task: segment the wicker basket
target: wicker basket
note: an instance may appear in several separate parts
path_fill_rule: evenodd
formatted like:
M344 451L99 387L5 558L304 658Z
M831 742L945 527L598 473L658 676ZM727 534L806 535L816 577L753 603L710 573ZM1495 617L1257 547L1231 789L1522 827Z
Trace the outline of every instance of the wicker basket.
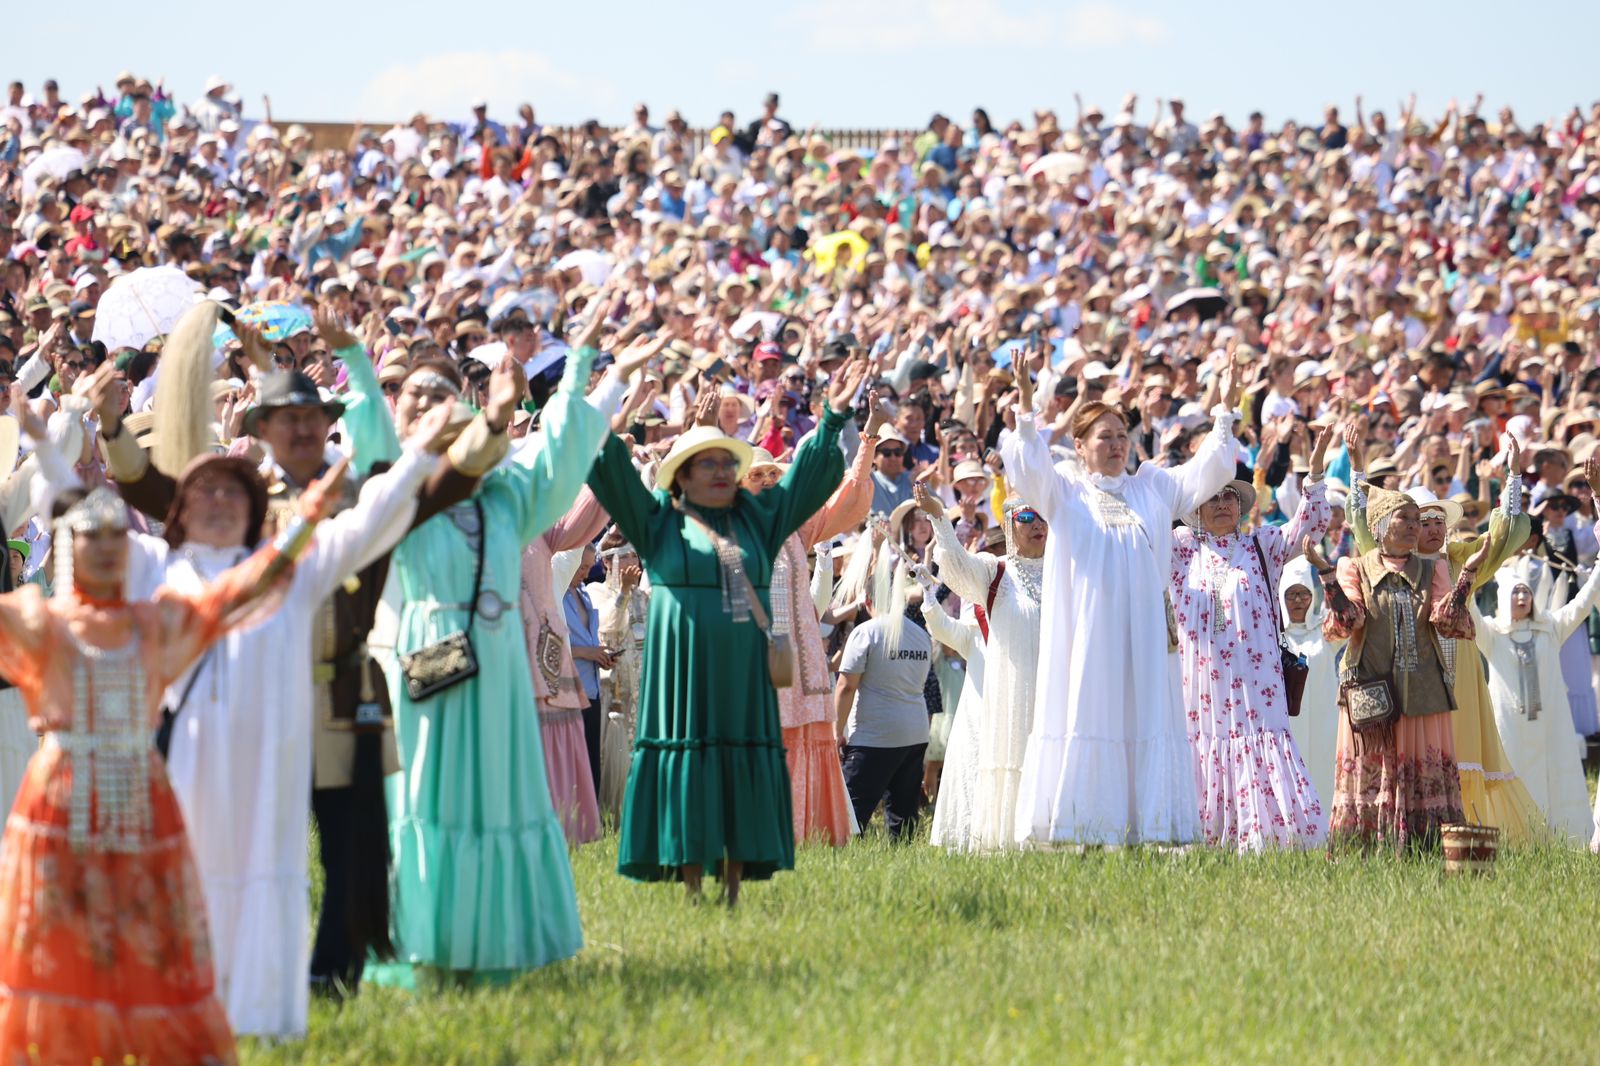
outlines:
M1444 870L1447 875L1473 874L1482 875L1492 874L1498 853L1500 831L1497 827L1466 824L1446 824L1441 827L1441 840L1444 859Z

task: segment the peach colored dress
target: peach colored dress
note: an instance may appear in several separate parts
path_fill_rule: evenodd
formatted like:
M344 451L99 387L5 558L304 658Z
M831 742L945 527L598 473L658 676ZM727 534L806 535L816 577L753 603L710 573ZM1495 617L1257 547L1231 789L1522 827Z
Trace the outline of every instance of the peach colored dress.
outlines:
M588 487L583 488L572 508L550 529L529 543L523 552L520 603L551 796L569 844L575 846L598 839L601 830L596 785L589 759L583 716L588 703L579 684L560 595L553 585L552 566L554 554L587 545L607 523L608 516Z
M781 574L788 587L787 601L791 606L790 632L798 664L793 685L778 690L779 709L793 798L793 815L797 842L816 837L841 847L851 839L851 809L844 783L833 722L832 681L818 615L811 599L807 551L819 542L852 529L867 518L872 500L873 484L869 475L875 448L864 438L849 472L824 506L785 541L774 572L775 583Z
M14 680L44 741L28 768L0 845L0 1052L2 1062L92 1062L228 1063L235 1060L233 1035L216 994L203 897L178 803L151 741L163 691L212 643L239 620L224 620L224 610L260 579L270 547L231 569L199 594L185 595L163 588L152 602L100 606L67 595L46 600L35 586L0 596L0 670Z

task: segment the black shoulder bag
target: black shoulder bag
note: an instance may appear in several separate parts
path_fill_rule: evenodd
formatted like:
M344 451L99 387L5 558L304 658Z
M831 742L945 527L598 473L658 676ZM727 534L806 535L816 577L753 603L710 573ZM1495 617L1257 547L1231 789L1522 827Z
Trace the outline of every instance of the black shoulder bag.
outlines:
M487 527L481 502L475 498L473 504L478 517L479 530L475 574L465 629L448 635L409 654L399 657L408 697L414 702L423 700L453 687L477 675L479 666L470 636L471 628L476 616L482 581L487 540Z
M1281 661L1288 715L1293 718L1300 714L1304 690L1309 672L1309 666L1304 657L1289 648L1285 639L1277 592L1273 585L1265 557L1257 534L1251 534L1251 540L1261 566L1265 590L1272 603L1277 641L1280 647Z

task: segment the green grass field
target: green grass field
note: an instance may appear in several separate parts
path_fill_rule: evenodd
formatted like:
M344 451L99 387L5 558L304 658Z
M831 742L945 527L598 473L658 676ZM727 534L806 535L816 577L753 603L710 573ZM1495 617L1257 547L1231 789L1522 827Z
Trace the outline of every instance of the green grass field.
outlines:
M894 848L875 835L843 851L803 848L796 872L747 888L737 912L686 905L677 886L635 884L613 873L614 837L577 852L574 862L587 945L579 956L500 988L417 995L371 988L342 1010L314 1004L307 1042L274 1047L244 1042L245 1063L845 1062L1182 1061L1596 1061L1600 1040L1594 997L1600 928L1600 861L1576 850L1534 849L1504 854L1492 879L1446 879L1438 857L1329 860L1323 853L1236 858L1202 851L1178 855L1136 851L953 858L924 845Z

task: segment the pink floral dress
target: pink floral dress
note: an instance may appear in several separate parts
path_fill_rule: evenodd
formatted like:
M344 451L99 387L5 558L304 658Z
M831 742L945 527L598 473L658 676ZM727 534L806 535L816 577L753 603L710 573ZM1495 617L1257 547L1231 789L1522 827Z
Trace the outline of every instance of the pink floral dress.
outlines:
M1275 590L1283 568L1305 536L1320 537L1328 522L1329 510L1321 483L1313 484L1294 518L1284 527L1267 526L1252 534L1217 537L1185 527L1175 531L1171 579L1189 740L1193 751L1203 839L1209 844L1256 852L1270 846L1309 847L1321 843L1324 833L1321 801L1290 733L1275 614ZM1262 573L1262 555L1270 572Z

